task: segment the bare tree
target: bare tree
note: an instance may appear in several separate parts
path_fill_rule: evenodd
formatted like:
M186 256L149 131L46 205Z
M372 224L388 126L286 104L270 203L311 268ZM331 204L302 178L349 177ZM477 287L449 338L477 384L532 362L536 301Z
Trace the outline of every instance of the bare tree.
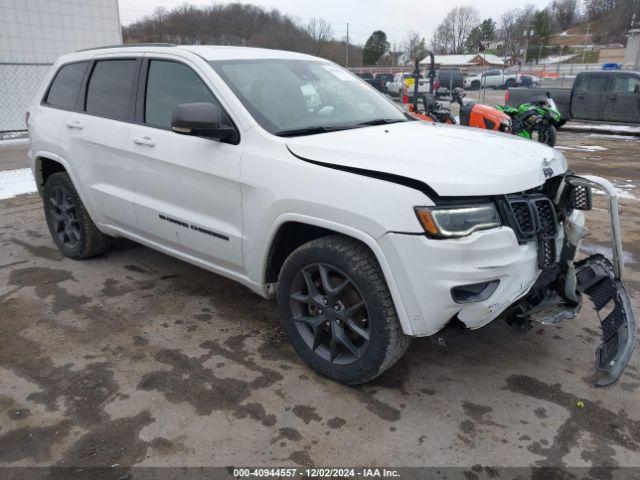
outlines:
M330 23L321 18L313 18L308 23L306 29L307 32L314 42L314 52L317 56L321 54L322 46L333 38L333 31Z
M407 53L407 55L410 59L415 60L415 59L422 60L426 55L427 50L424 38L420 36L417 32L409 31L404 42L404 48Z
M477 26L480 22L480 16L478 12L475 8L466 6L452 8L437 28L431 43L438 52L444 52L454 54L460 54L464 53L468 38L473 28Z

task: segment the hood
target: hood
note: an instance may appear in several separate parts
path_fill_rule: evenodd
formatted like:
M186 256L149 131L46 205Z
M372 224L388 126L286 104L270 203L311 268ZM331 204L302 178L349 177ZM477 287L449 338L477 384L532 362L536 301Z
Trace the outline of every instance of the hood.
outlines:
M567 168L566 160L560 152L540 143L507 134L497 133L473 128L414 121L383 126L369 127L287 139L286 145L293 154L306 160L340 168L365 170L402 177L425 184L439 196L474 196L499 195L523 191L542 185L547 178L565 172Z

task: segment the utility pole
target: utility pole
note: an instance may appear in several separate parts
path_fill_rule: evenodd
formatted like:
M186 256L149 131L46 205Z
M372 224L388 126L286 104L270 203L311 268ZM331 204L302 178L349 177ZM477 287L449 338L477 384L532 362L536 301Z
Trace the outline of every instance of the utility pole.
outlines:
M346 54L345 67L348 68L349 64L349 22L347 22L346 41Z
M525 30L524 35L526 39L524 57L523 63L526 67L528 49L529 41L530 38L534 36L535 32L533 29L531 24L527 26L527 30Z
M583 47L582 58L582 62L584 65L585 61L585 58L587 46L586 43L589 37L590 31L590 24L587 24L585 38L585 44Z

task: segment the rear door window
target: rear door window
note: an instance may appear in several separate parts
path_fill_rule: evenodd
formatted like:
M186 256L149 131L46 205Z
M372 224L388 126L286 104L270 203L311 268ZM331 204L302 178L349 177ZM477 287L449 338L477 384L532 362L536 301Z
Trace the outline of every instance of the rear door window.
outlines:
M49 89L45 102L48 105L65 109L72 109L76 106L76 102L85 72L89 62L80 62L64 65L59 69Z
M170 129L173 110L179 104L200 102L213 103L220 106L216 99L196 72L185 64L169 61L151 60L147 80L145 107L145 124ZM228 118L223 118L224 123L229 123Z
M86 112L110 118L124 120L128 119L134 86L137 77L139 62L135 59L97 60L92 73L87 87L86 104Z
M588 91L594 93L600 93L606 90L609 78L608 76L592 76L589 81L587 88Z

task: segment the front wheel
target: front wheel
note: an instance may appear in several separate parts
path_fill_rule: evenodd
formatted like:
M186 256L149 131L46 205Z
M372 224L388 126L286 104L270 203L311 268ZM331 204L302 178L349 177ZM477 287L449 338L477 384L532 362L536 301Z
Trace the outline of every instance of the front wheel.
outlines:
M549 126L542 127L539 132L538 139L539 143L544 143L551 147L555 147L557 139L557 132L556 127L552 125L547 125Z
M377 261L371 252L361 242L339 235L331 235L307 243L295 250L286 261L279 275L277 291L278 306L282 325L294 348L303 360L322 375L338 382L351 385L364 383L378 376L394 364L407 350L411 339L402 332L391 296Z

